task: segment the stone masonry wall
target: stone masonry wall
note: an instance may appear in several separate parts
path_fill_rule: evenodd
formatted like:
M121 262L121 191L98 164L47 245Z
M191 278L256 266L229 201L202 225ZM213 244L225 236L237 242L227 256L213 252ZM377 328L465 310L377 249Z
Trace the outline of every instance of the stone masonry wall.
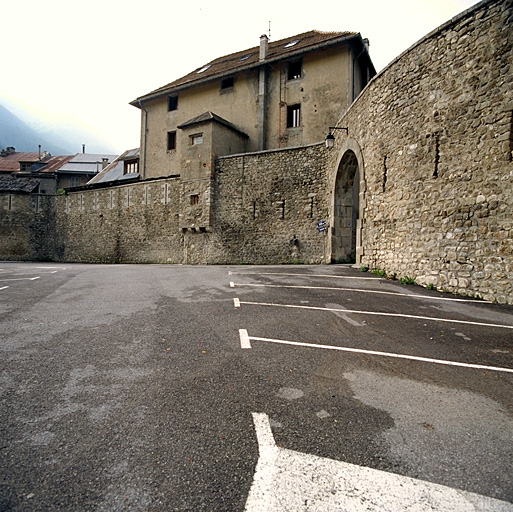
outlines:
M324 144L318 144L307 147L220 158L217 163L214 183L212 248L209 261L216 262L268 264L285 263L320 263L324 261L326 234L317 230L317 223L328 218L327 170Z
M56 258L63 261L119 263L180 263L182 259L182 238L178 220L180 193L180 182L176 179L167 179L101 189L72 192L65 196L58 197L58 215L56 243Z
M55 202L53 196L34 194L0 193L0 259L24 261L29 260L49 260L53 258L53 235L55 228Z
M513 43L513 3L509 0L484 1L455 18L405 52L373 80L339 122L339 126L349 126L349 139L360 147L366 189L361 201L363 254L361 263L396 275L414 277L418 283L469 295L477 294L485 299L513 303ZM334 149L331 156L331 168L334 173L342 155ZM337 147L348 144L348 136L337 131Z

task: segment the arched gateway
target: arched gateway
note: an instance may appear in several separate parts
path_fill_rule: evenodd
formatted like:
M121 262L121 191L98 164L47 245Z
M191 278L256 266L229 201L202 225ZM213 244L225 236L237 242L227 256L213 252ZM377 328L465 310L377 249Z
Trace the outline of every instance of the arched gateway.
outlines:
M339 164L335 180L331 238L331 262L359 263L360 255L356 249L360 244L359 230L361 222L359 222L360 214L360 206L359 202L360 192L360 176L359 165L357 156L353 150L347 149L343 154Z

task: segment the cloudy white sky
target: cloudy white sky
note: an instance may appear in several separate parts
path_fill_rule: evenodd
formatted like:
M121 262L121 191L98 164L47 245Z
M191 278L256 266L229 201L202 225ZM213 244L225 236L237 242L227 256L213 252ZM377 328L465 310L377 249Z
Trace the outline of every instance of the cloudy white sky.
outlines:
M326 31L357 31L370 40L370 54L378 71L423 36L458 13L476 4L477 0L341 0L280 2L276 0L259 0L251 3L238 0L195 0L190 2L173 0L90 0L83 2L68 0L17 0L3 6L0 36L0 46L3 50L0 72L0 96L53 119L75 122L94 130L120 152L139 145L140 111L128 104L132 100L185 74L217 57L258 45L260 35L268 32L271 21L271 41L314 29Z

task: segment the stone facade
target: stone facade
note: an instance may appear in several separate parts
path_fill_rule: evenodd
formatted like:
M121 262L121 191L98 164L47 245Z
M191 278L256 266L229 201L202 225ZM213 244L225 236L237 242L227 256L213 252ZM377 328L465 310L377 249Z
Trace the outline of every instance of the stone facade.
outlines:
M0 199L1 230L0 249L2 259L31 259L49 257L64 261L236 264L319 263L348 260L398 277L415 279L417 283L467 295L477 295L491 301L513 304L513 5L511 0L485 0L419 41L374 78L338 121L335 146L329 150L321 144L225 156L214 151L220 139L214 134L233 129L214 124L204 132L210 148L206 159L201 148L183 148L189 156L180 176L143 181L134 184L77 190L57 198L55 214L49 204L44 215L33 210L29 196L20 196L19 216L7 209L4 195ZM46 242L36 244L42 232ZM232 142L240 143L238 134Z
M50 260L55 258L54 241L56 218L55 197L43 194L0 193L0 259L9 260Z
M419 283L464 294L476 294L490 300L513 303L513 87L513 3L509 1L486 1L450 21L406 51L373 80L339 122L339 126L349 127L349 134L336 132L338 150L332 149L331 166L334 174L347 151L353 150L359 155L360 185L360 263L393 274L412 277Z

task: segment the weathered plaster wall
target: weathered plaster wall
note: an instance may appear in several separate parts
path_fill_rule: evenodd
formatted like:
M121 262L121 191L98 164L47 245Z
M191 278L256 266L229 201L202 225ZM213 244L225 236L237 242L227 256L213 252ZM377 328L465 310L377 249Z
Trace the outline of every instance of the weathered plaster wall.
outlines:
M375 78L339 122L339 126L349 126L349 138L357 143L361 151L360 163L365 189L360 202L363 253L361 263L400 276L413 276L418 283L465 294L477 294L487 299L513 303L513 60L513 2L501 0L484 2L449 22L406 52ZM335 173L344 151L332 149L331 171ZM337 147L341 148L348 139L344 132L337 132Z

